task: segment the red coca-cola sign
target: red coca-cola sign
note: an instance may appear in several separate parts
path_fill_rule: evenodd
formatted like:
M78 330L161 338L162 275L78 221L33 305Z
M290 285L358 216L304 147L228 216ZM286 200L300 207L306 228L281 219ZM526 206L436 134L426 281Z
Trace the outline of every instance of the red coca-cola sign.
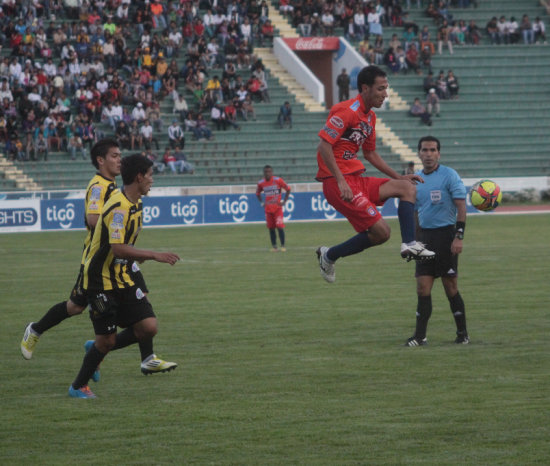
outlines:
M293 50L300 51L333 51L339 49L339 37L302 37L300 38L284 38L285 43Z

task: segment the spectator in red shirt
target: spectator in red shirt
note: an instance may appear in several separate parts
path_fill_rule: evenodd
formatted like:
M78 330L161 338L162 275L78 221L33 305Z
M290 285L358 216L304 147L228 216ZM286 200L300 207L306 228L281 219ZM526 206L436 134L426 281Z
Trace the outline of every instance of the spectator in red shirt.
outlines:
M406 53L406 58L405 58L408 68L413 69L416 73L417 74L422 74L419 63L418 62L418 51L415 44L410 44L409 47L408 51Z

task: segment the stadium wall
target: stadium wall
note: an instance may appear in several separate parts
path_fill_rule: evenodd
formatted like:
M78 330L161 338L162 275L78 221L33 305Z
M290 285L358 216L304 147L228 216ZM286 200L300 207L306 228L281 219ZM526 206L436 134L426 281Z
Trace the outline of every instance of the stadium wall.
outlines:
M143 215L144 225L155 227L175 227L201 225L216 225L264 222L264 212L256 198L254 185L235 186L183 187L161 188L153 189L150 196L143 198L144 208ZM0 193L0 233L17 232L78 230L84 228L84 191L55 191L32 193ZM341 220L344 218L325 200L320 183L301 183L291 185L293 191L285 208L285 222L299 221ZM494 178L504 191L515 191L528 188L548 189L550 185L550 177L532 177L528 178ZM391 199L380 209L384 217L391 218L397 216L397 199ZM478 179L464 179L466 186L472 186ZM468 199L468 213L480 213L470 205Z

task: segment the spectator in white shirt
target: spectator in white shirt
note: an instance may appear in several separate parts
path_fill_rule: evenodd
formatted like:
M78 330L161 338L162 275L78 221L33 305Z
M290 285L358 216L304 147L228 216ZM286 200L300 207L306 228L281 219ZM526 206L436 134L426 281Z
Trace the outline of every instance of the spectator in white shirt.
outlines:
M135 107L134 107L132 111L131 116L132 121L138 121L138 123L142 123L146 118L145 109L144 111L143 104L139 101Z
M43 68L46 75L46 76L50 78L55 76L57 73L57 68L55 64L53 62L52 58L48 58L48 60L46 64L44 64Z
M153 128L148 120L146 120L140 130L141 135L145 146L147 150L151 149L152 142L154 142L156 146L156 150L159 150L159 147L157 139L153 137Z
M103 95L108 89L109 85L105 78L105 76L101 76L99 80L96 83L96 89Z
M181 127L178 123L178 120L174 119L171 124L168 128L168 135L171 149L173 149L177 146L184 148L185 142L185 137L184 132Z
M334 18L329 9L325 10L321 18L321 22L323 27L323 33L328 36L333 34L334 22Z

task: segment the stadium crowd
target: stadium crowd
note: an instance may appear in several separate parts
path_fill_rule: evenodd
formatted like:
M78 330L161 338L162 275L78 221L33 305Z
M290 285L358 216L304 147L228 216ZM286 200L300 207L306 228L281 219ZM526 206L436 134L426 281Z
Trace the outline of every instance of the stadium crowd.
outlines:
M144 151L174 171L193 173L192 164L168 163L152 152L152 145L159 151L159 142L167 141L171 150L183 151L187 134L196 139L212 140L214 130L224 130L229 126L240 129L237 119L256 118L254 103L270 100L264 65L252 55L252 45L268 43L273 38L273 27L269 21L267 4L248 0L203 1L117 0L3 0L0 15L0 45L2 52L0 63L0 140L9 158L16 161L47 160L49 151L66 151L73 160L78 156L86 157L87 151L98 138L114 134L124 148ZM171 113L168 117L158 103L170 101ZM221 77L209 75L213 67L224 69ZM184 153L179 160L186 162Z

